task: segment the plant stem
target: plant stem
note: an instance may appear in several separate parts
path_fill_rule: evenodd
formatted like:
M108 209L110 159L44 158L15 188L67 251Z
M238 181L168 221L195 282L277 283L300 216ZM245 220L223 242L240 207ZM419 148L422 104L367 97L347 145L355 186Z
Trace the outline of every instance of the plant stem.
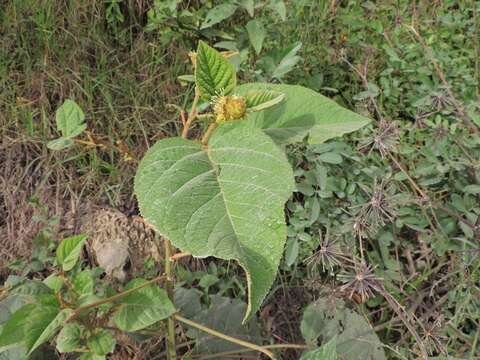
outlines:
M208 143L208 141L211 135L218 125L218 124L214 122L215 123L211 123L208 128L202 139L202 143L203 145L207 145Z
M276 360L275 355L270 351L264 347L245 341L227 335L217 331L209 328L190 320L183 317L179 315L174 315L175 319L186 324L190 326L198 329L209 334L230 342L234 343L247 348L253 350L263 353L271 359Z
M197 113L196 109L200 96L199 92L197 88L195 88L195 97L194 97L190 113L189 114L182 131L181 137L186 139L187 138L189 129L191 124L194 120L196 117Z
M171 258L174 251L170 241L166 238L164 238L164 244L165 274L167 278L165 288L170 299L173 303L173 290L172 267L172 260ZM176 360L175 327L174 317L172 316L167 319L167 335L166 339L167 359L170 360ZM200 95L197 87L195 87L195 95L190 112L187 119L184 123L184 128L183 126L181 137L185 139L188 137L188 132L192 122L195 120L197 113L196 109ZM182 123L184 119L184 116L182 116Z
M189 253L184 252L180 252L175 254L170 257L170 261L177 261L182 258L191 256L191 254Z
M244 353L252 351L254 351L250 349L238 349L240 350L227 351L209 355L203 355L205 356L199 355L197 359L202 360L217 358L222 356L226 356L231 355ZM307 349L308 347L307 345L297 344L273 344L275 345L270 345L262 346L263 349L297 349L301 350L303 349Z
M166 279L166 275L161 275L140 285L112 296L90 304L80 307L75 310L67 321L71 321L78 317L81 313L92 308L108 303L113 302L129 294L139 290L152 284Z
M172 246L169 240L165 238L164 240L165 258L165 273L167 278L165 286L168 296L172 302L173 300L173 291L172 268L172 262L170 258L172 253ZM166 339L167 357L168 360L176 360L175 330L174 318L172 316L167 319L167 335Z

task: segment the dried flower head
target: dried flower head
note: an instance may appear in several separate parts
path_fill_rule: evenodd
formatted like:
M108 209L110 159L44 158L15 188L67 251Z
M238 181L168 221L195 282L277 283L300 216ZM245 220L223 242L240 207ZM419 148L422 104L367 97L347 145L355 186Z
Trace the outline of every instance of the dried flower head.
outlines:
M238 120L244 117L246 113L246 101L244 97L235 95L230 96L218 96L213 99L213 108L215 116L216 122L219 123L236 120Z
M432 322L427 324L423 332L423 337L422 339L426 346L427 350L430 354L440 353L447 356L446 343L448 342L448 338L445 334L444 324L445 320L443 315L437 313L434 317L435 320Z
M316 268L321 266L324 273L328 268L331 272L334 267L340 265L344 256L339 247L336 243L336 241L330 239L328 227L324 238L322 238L322 234L320 231L320 245L317 251L311 256L305 259L305 263L309 266Z
M360 238L375 234L381 226L383 226L388 222L393 221L396 216L395 211L391 208L390 203L391 202L388 196L387 182L383 180L379 183L375 178L372 191L366 188L362 189L370 196L370 200L363 205L355 218L353 228L354 233Z
M382 158L383 158L398 145L400 135L400 131L397 123L393 121L389 121L382 119L379 123L378 127L374 131L371 137L369 137L365 143L359 149L370 147L369 153L374 150L378 150Z
M376 293L381 291L382 287L381 283L382 279L375 276L374 268L363 261L357 261L355 260L350 268L338 275L339 280L343 282L340 290L347 293L350 298L356 295L360 296L362 302L366 301Z

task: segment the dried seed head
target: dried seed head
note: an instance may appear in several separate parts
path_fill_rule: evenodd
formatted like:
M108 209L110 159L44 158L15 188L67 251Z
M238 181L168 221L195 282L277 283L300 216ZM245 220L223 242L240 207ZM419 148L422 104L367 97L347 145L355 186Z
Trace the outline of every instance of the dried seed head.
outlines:
M320 232L321 241L320 245L317 251L311 256L306 259L305 262L308 266L317 267L321 266L324 273L327 269L333 271L333 267L340 265L344 256L339 247L334 240L329 239L329 232L327 228L327 232L324 238L322 240L322 235Z
M397 215L391 206L391 198L389 200L387 184L383 179L380 183L375 178L372 191L364 188L364 191L370 196L370 200L364 204L356 215L353 226L353 231L359 238L375 235L379 228L383 226L388 222L392 222Z
M237 95L230 96L220 96L216 97L213 101L213 108L217 124L219 123L231 121L238 120L244 117L246 113L246 102L245 98Z
M365 143L359 148L361 149L370 147L370 151L377 150L383 158L398 145L400 135L400 131L397 123L393 121L389 121L382 119L379 123L378 127L374 131L371 137L369 137Z
M373 267L363 261L354 261L350 270L345 271L338 275L338 278L344 283L340 289L348 294L351 299L355 295L359 295L363 303L364 302L382 289L381 278L376 277Z

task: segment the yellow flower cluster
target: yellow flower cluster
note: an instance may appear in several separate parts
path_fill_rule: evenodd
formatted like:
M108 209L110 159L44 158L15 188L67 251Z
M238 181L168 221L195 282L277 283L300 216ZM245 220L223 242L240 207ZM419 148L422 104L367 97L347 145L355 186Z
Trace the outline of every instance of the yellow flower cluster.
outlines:
M216 122L219 123L242 119L246 113L246 101L244 97L235 95L230 96L220 96L213 100L213 108Z

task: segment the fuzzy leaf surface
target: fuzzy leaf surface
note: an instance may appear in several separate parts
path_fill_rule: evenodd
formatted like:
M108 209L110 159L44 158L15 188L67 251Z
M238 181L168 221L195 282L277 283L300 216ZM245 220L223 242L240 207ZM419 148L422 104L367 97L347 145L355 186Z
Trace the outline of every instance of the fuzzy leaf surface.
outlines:
M259 111L264 110L275 105L279 103L284 99L285 95L281 93L274 91L253 91L245 94L244 95L248 111Z
M292 193L294 186L292 170L284 154L270 138L255 128L237 128L224 135L214 133L206 150L199 142L176 138L161 140L147 152L138 169L135 181L135 189L142 215L163 235L171 240L175 246L197 257L213 256L227 260L237 260L246 272L249 292L249 302L244 321L253 312L257 311L273 282L283 253L286 236L284 205Z
M197 51L195 71L195 79L197 87L199 88L201 97L206 100L209 100L213 97L220 94L227 95L231 93L236 86L236 74L233 66L224 56L214 49L209 46L204 42L200 41Z
M235 127L255 127L261 129L277 143L282 145L294 143L300 141L308 134L310 144L316 144L321 143L333 138L358 130L369 123L370 119L355 113L339 105L334 101L310 89L296 85L256 83L238 86L236 92L243 95L253 92L274 91L285 95L285 99L275 106L260 112L249 113L245 121L225 124L219 129L226 132Z

